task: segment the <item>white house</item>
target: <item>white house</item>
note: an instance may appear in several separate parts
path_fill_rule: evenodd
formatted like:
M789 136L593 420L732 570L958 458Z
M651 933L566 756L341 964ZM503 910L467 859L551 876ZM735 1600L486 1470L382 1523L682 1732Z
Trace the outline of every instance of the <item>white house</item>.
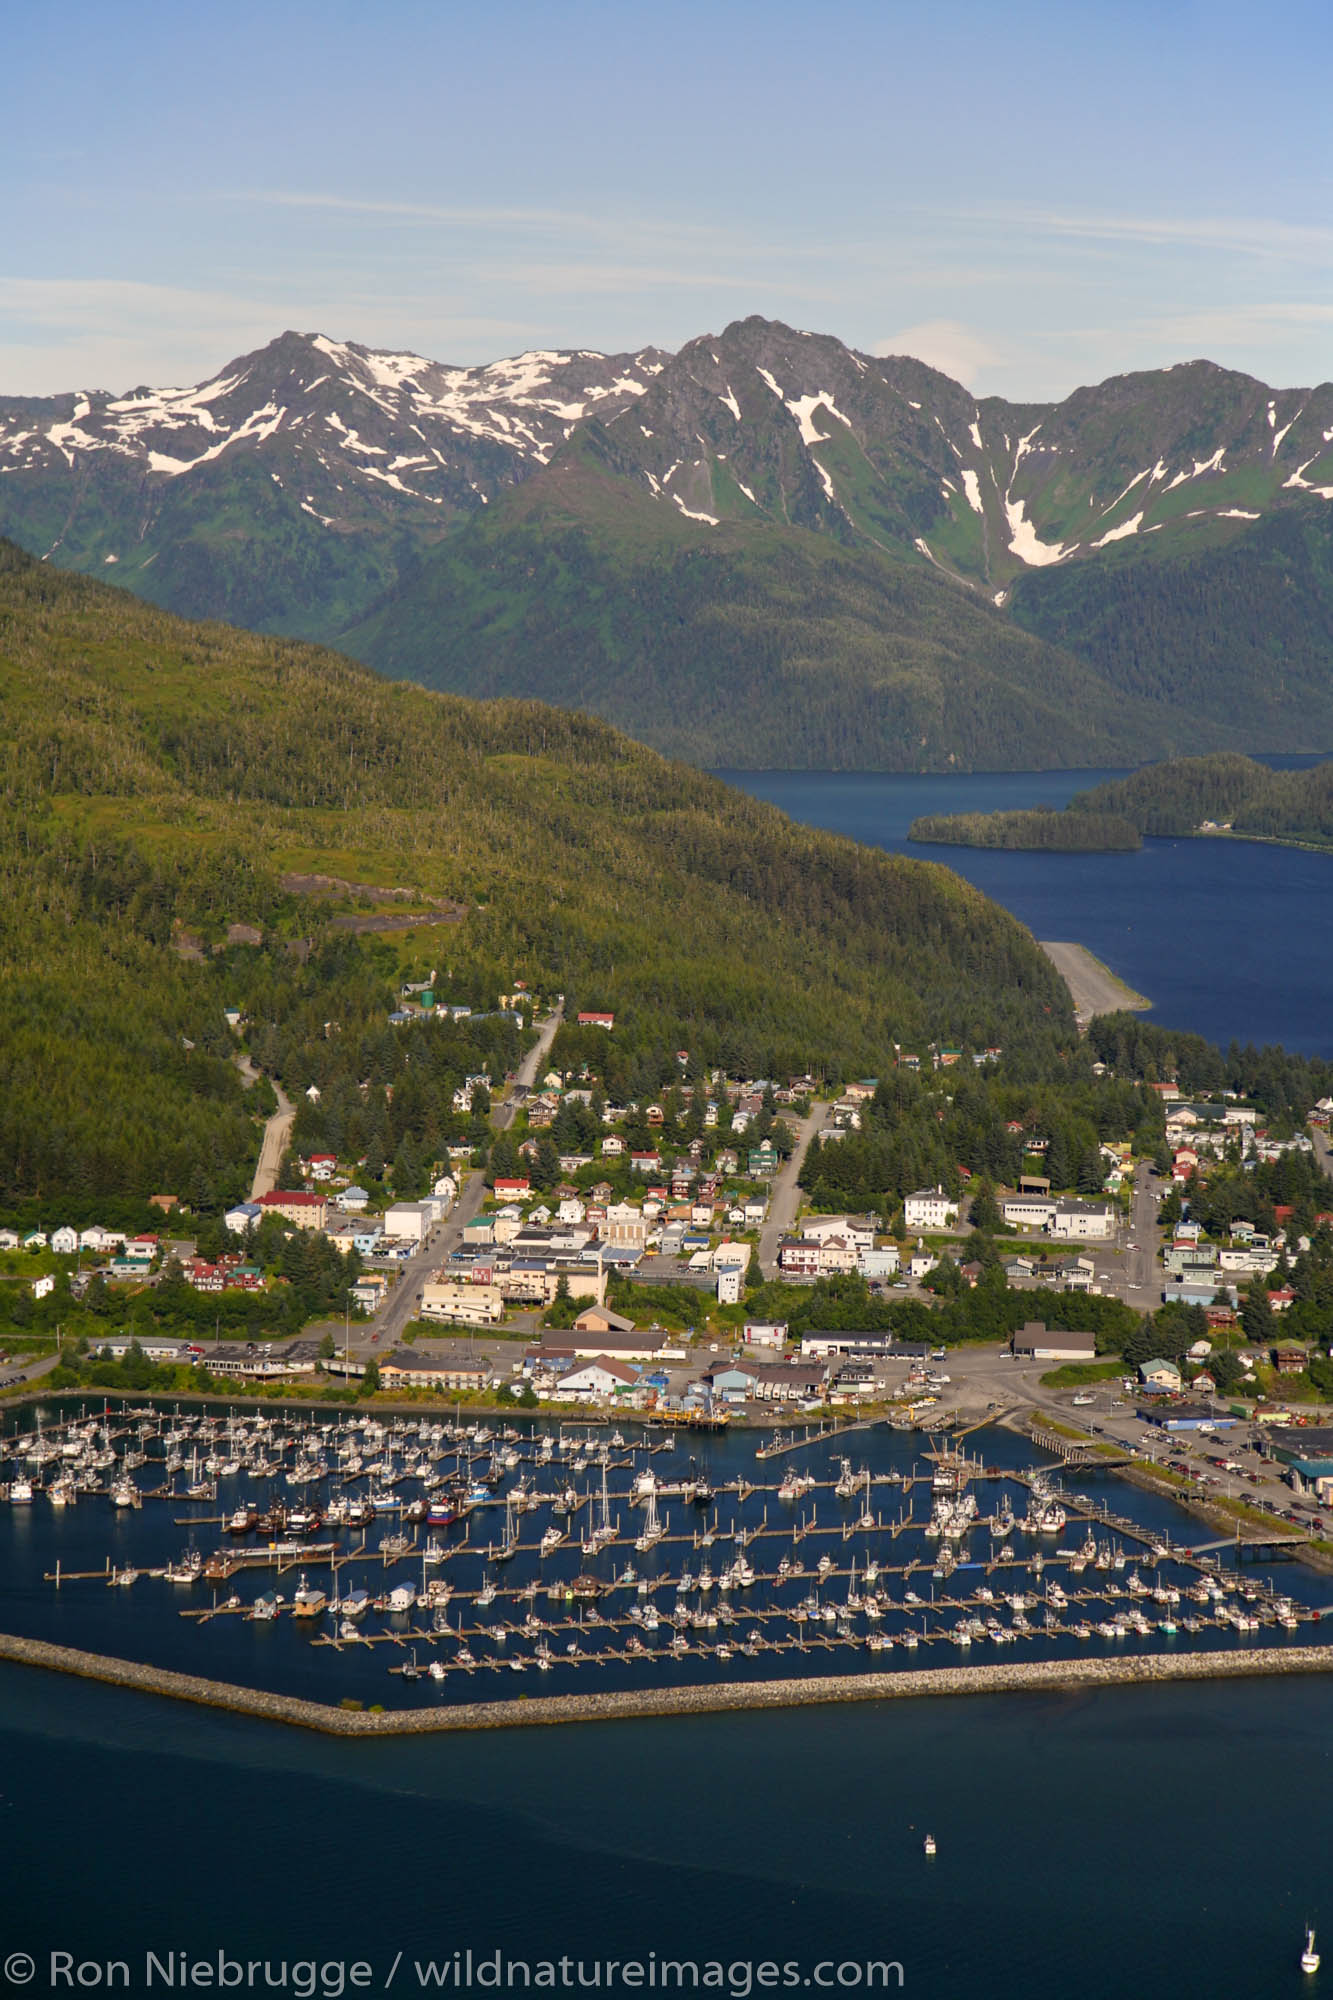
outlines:
M55 1283L54 1277L48 1274L37 1278L32 1285L32 1293L34 1298L41 1299L47 1297L53 1292Z
M723 1305L739 1303L741 1298L743 1279L743 1270L739 1265L718 1266L716 1285L717 1302Z
M95 1223L80 1233L79 1247L101 1254L121 1246L125 1240L123 1232L108 1228Z
M960 1204L944 1193L941 1186L928 1190L918 1190L906 1196L904 1204L904 1219L906 1228L910 1230L941 1229L950 1227L958 1221Z
M861 1275L869 1281L894 1276L900 1268L900 1256L896 1245L890 1244L883 1247L873 1247L860 1250L857 1267Z
M78 1232L68 1225L58 1226L52 1233L50 1247L57 1255L73 1255L79 1250L79 1239Z
M345 1210L351 1213L360 1213L365 1211L369 1203L368 1191L355 1184L343 1190L339 1198L339 1205Z
M915 1280L921 1280L938 1266L939 1259L934 1252L920 1250L912 1254L908 1267L909 1276Z
M235 1205L224 1214L224 1224L229 1233L243 1236L251 1226L257 1225L262 1218L264 1211L257 1203L244 1202Z

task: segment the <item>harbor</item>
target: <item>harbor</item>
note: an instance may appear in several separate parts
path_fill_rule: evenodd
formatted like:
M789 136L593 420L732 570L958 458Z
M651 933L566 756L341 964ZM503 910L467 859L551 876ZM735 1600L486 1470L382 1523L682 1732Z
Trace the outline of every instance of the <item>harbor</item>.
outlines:
M0 1491L0 1533L9 1540L0 1628L26 1642L348 1714L524 1709L539 1698L629 1702L629 1713L671 1713L675 1697L763 1701L762 1686L788 1686L793 1702L866 1693L946 1668L989 1690L989 1665L1138 1671L1147 1662L1277 1661L1306 1653L1329 1606L1328 1583L1296 1561L1298 1536L1227 1540L1200 1527L1169 1500L1127 1487L1093 1465L1066 1465L1005 1430L950 1437L871 1426L784 1436L689 1436L661 1429L275 1412L87 1407L35 1417L6 1436Z

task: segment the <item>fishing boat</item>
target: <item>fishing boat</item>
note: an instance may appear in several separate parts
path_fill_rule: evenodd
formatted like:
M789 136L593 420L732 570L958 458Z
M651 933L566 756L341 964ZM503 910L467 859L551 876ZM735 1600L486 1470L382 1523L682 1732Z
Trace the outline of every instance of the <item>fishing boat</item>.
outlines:
M1312 1974L1318 1971L1321 1960L1315 1944L1315 1933L1313 1927L1307 1927L1305 1945L1300 1958L1300 1967L1305 1974Z
M937 1843L933 1834L928 1833L925 1837L923 1843L924 1852L927 1857L934 1857L937 1852Z

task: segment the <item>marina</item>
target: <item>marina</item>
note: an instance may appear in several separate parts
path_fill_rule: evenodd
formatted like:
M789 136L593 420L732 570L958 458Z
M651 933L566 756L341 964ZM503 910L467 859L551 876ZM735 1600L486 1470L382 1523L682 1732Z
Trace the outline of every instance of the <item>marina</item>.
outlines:
M570 1695L703 1689L818 1680L853 1692L858 1680L1003 1661L1066 1663L1288 1651L1319 1638L1330 1585L1292 1558L1299 1543L1221 1541L1165 1498L1142 1493L1090 1465L1066 1466L1004 1429L952 1439L879 1426L785 1437L739 1432L701 1438L640 1426L631 1429L280 1411L51 1410L8 1433L0 1487L0 1535L7 1544L0 1626L12 1636L326 1705L377 1711Z

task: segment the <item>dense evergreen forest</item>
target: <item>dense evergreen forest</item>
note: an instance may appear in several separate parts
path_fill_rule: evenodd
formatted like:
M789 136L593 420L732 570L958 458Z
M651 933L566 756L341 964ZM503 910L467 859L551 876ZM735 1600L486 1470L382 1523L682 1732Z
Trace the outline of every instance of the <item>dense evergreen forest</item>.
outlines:
M789 824L776 810L634 745L603 724L528 702L477 703L388 682L318 649L178 620L96 583L48 569L0 544L0 1025L9 1076L0 1107L0 1199L12 1214L138 1222L151 1192L173 1192L205 1217L247 1187L268 1086L245 1087L223 1007L240 1009L254 1058L302 1101L297 1141L346 1145L418 1182L449 1141L472 1136L451 1106L456 1080L475 1068L501 1077L519 1046L510 1022L389 1028L402 978L433 973L441 998L486 1012L522 978L533 992L615 1012L616 1082L635 1095L679 1076L678 1058L756 1075L819 1074L831 1082L888 1068L894 1043L1002 1044L1016 1074L1058 1075L1076 1047L1067 991L1020 925L953 874ZM400 929L368 891L399 891Z
M1333 844L1333 763L1322 763L1306 769L1275 771L1244 756L1223 754L1170 760L1076 795L1069 804L1069 816L1100 818L1108 812L1123 816L1144 834L1179 835L1195 832L1205 821L1249 837Z
M1141 845L1139 830L1125 817L1111 812L1081 811L1075 814L1050 807L952 815L919 816L909 827L909 837L913 842L1025 851L1058 851L1079 852L1136 851Z
M1144 754L1165 725L1146 706L1114 695L1077 658L1044 645L945 578L883 553L882 526L871 547L794 527L725 523L704 537L626 476L607 433L594 424L560 456L559 475L521 488L429 552L377 611L342 636L350 652L392 673L474 695L549 690L553 700L588 709L668 752L706 766L934 770L1122 764Z
M1164 534L1160 551L1144 546L1147 537L1121 543L1090 559L1026 572L1015 583L1009 610L1016 624L1087 662L1127 699L1192 712L1217 742L1244 716L1246 743L1278 745L1292 742L1292 720L1304 711L1316 724L1306 741L1318 746L1327 728L1330 641L1333 637L1333 546L1325 501L1297 501L1236 533L1203 532L1201 544L1185 544Z
M1333 762L1304 769L1277 771L1236 753L1168 760L1074 795L1066 808L922 817L911 824L912 840L979 847L1063 851L1127 851L1141 846L1141 836L1188 836L1205 829L1209 834L1333 845Z

